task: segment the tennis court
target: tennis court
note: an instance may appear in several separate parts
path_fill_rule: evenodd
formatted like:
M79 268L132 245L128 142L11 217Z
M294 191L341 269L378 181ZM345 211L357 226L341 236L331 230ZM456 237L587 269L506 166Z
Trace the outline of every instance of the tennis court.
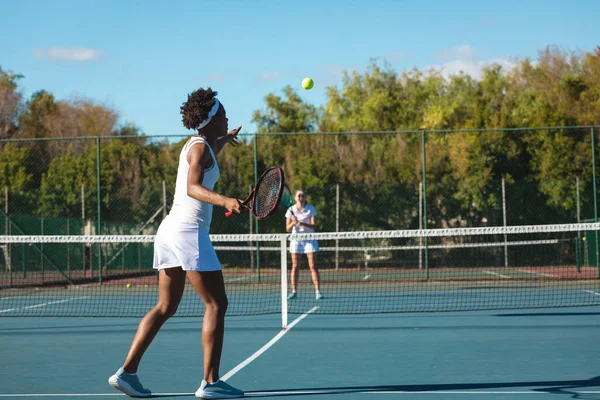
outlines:
M318 315L308 310L292 320L286 332L281 330L278 315L228 318L222 371L231 383L244 389L250 397L380 399L399 397L449 399L479 398L486 399L547 398L548 393L558 398L600 398L600 362L594 345L600 331L600 307L486 312L354 315ZM4 361L0 369L3 377L0 394L4 398L62 398L99 399L125 396L108 387L107 379L121 364L139 320L130 318L2 318L0 349ZM139 372L144 381L159 398L192 398L201 378L200 318L174 318L166 324L148 352Z
M303 269L298 297L288 301L288 235L212 235L223 264L230 301L221 374L232 384L244 389L249 397L334 398L380 398L495 399L538 398L551 394L565 398L600 398L600 364L596 343L600 328L600 286L597 267L581 261L578 239L600 229L600 223L452 230L318 233L322 249L320 258L323 300L316 300L308 272ZM137 258L151 247L152 236L3 236L4 246L11 246L14 269L3 274L0 301L0 353L3 359L0 398L110 398L123 395L107 385L107 379L122 363L141 316L157 302L156 274L146 266L141 269ZM146 354L139 371L142 381L158 398L192 398L202 376L201 322L202 304L188 286L175 318L168 321ZM74 261L85 240L101 268L83 269ZM39 268L42 257L49 268Z

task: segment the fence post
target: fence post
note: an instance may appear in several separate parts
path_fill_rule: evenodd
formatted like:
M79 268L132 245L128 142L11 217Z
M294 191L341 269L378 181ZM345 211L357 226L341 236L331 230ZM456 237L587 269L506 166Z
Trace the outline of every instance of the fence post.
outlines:
M40 259L41 273L41 277L42 285L44 282L44 243L40 243ZM42 216L40 220L40 234L44 236L44 217Z
M250 249L250 264L251 272L254 272L255 268L255 256L254 252ZM248 213L249 219L249 234L252 235L253 231L252 224L253 220L252 215L254 215L250 212ZM252 190L252 186L253 185L249 184L248 191L249 194ZM252 240L248 241L248 245L251 249L252 245Z
M97 224L96 235L100 235L101 229L101 166L101 162L100 137L96 137L96 148L97 164L96 168L97 184ZM99 283L102 284L102 262L101 245L99 242L97 245L98 268L99 276Z
M339 202L340 198L339 193L339 183L336 183L336 232L339 232ZM339 241L337 238L335 241L335 267L337 271L339 268Z
M5 203L4 205L5 215L4 219L5 223L4 232L5 235L11 235L11 228L8 215L9 215L9 192L8 185L5 185L4 190ZM8 244L5 249L6 254L5 255L6 261L7 259L7 264L6 268L10 273L10 287L12 287L12 265L11 252L12 246Z
M86 235L85 228L86 224L85 217L85 183L82 182L81 187L81 214L82 226L82 230L81 234ZM86 278L86 273L87 259L86 257L87 247L85 243L82 243L82 269L83 277Z
M425 141L426 137L425 135L425 131L421 131L422 153L422 170L423 192L423 229L426 230L427 228L427 220L426 181L426 146ZM428 260L428 239L426 236L424 239L425 248L424 257L424 265L426 273L426 279L430 278L429 277Z
M163 211L163 219L166 218L167 214L167 202L166 187L166 183L164 179L162 182L162 183L163 205L162 203Z
M419 230L423 229L423 182L419 182L419 202L418 206L419 218L418 228ZM423 253L423 237L419 237L419 269L420 271L423 267L423 259L422 261Z
M258 179L258 149L257 147L258 135L256 132L254 135L254 177L254 186L256 186ZM258 240L256 243L256 262L257 278L259 282L261 281L260 270L260 243ZM255 217L255 233L258 234L259 232L259 221Z
M507 225L506 201L506 199L505 178L503 176L501 180L502 188L502 196L503 218L503 226L506 227ZM508 234L504 233L504 261L505 267L508 267L508 254L507 235Z
M576 219L578 224L581 223L581 219L580 196L580 181L578 175L576 178ZM576 254L576 268L578 273L580 272L581 262L581 231L577 231Z
M598 214L597 195L596 176L595 153L595 141L594 126L592 126L590 131L591 135L591 143L592 165L593 196L594 216L594 222L598 222ZM594 242L595 254L597 273L597 278L600 278L600 266L599 257L600 257L598 245L598 235L596 230L593 235L594 237Z

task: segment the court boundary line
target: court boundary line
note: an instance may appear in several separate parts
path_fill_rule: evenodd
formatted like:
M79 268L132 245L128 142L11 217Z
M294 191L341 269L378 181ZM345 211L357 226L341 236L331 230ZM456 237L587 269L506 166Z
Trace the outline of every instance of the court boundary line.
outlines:
M428 391L392 391L354 390L342 391L334 389L312 390L303 390L268 391L252 391L246 392L245 397L269 397L285 395L299 395L356 394L379 394L384 395L388 394L413 395L451 394L460 395L492 395L499 394L503 395L544 394L551 394L547 391L533 390L525 391L521 390L505 391L476 391L460 390L448 391L442 390L438 391L434 390ZM92 393L70 394L49 393L45 394L41 393L37 394L16 393L14 394L0 394L0 398L33 397L77 397L118 396L125 396L121 393ZM152 396L193 396L195 393L178 393L173 392L169 393L153 393ZM569 394L573 394L577 395L584 394L600 394L600 391L569 391Z
M497 276L504 279L512 279L512 277L511 276L505 275L492 271L485 270L482 272L495 276Z
M23 310L42 307L50 305L57 304L79 300L90 298L92 296L82 296L80 297L79 297L54 301L43 303L27 306L15 308L0 310L0 314L3 313L14 311Z
M221 380L225 381L230 378L257 358L265 352L284 336L288 332L297 324L302 320L312 313L319 309L319 306L315 306L297 318L284 329L282 329L279 333L263 346L253 354L235 367L225 374L221 376Z

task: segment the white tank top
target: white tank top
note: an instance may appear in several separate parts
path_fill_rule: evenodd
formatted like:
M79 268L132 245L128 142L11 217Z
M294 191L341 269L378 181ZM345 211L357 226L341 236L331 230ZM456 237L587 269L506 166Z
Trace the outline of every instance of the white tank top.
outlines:
M205 169L202 185L212 191L219 178L220 173L216 158L211 148L205 139L197 136L194 136L187 141L180 153L173 206L168 216L181 222L192 223L197 223L201 229L209 232L212 216L212 204L199 201L187 195L187 187L188 173L190 165L187 160L187 155L192 146L199 143L204 143L209 149L213 162L212 166L208 169Z

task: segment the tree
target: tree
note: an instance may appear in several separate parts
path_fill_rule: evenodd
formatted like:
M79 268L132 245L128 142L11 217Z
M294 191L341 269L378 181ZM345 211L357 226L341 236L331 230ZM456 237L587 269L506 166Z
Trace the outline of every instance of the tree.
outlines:
M291 86L286 86L283 90L285 96L285 100L278 96L270 94L265 97L266 109L264 112L258 111L254 111L252 121L256 123L258 127L258 133L277 132L312 132L316 129L317 115L316 109L314 106L304 103Z
M22 105L21 103L22 95L18 89L18 81L24 77L23 75L14 73L9 71L5 72L0 66L0 138L14 137L18 129L17 122Z

